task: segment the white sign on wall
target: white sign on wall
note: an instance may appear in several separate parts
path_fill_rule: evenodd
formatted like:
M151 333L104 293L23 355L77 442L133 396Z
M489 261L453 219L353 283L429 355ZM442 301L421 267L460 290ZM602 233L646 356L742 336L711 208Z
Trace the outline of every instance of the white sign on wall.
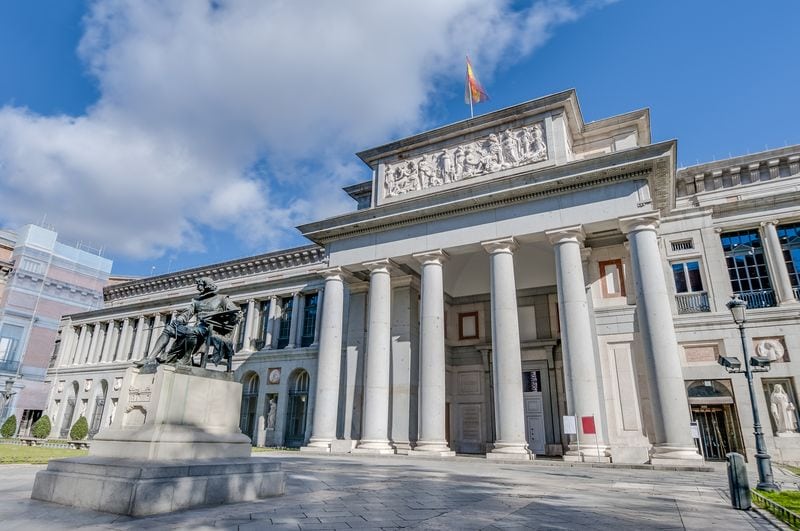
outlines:
M563 416L563 420L564 432L566 434L577 434L577 425L575 416Z

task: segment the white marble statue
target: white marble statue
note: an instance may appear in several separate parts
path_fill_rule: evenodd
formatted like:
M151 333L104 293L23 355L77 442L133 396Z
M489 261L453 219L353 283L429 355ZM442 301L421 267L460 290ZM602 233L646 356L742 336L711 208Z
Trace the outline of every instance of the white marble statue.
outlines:
M784 349L779 341L772 339L763 339L758 345L756 350L759 357L766 358L771 362L775 362L784 358Z
M275 429L276 418L277 412L276 401L274 397L271 397L269 403L269 411L268 411L266 427L268 429Z
M795 411L795 405L791 402L790 398L783 388L782 384L774 384L770 399L770 409L777 428L777 433L797 432L797 423Z

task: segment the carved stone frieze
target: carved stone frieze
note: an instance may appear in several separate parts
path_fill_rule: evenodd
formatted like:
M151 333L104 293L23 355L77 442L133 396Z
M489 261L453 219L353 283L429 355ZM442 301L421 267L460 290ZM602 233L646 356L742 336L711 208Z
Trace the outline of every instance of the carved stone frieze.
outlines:
M536 162L547 160L548 154L543 122L533 124L514 129L510 128L500 133L492 133L474 141L385 165L384 172L384 187L385 197L392 197L419 190L431 188L481 175Z

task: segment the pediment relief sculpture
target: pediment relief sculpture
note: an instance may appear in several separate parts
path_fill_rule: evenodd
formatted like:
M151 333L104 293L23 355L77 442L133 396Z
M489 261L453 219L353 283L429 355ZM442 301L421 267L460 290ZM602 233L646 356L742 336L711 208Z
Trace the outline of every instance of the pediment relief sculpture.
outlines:
M532 125L491 134L475 141L390 164L386 164L384 170L384 183L385 197L392 197L419 190L431 188L477 176L523 165L547 160L548 156L543 123L539 122Z

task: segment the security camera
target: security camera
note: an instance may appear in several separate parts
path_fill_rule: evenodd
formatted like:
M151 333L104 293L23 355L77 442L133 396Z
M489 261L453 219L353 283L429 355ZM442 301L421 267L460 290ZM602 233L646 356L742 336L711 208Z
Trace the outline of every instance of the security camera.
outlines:
M741 369L741 363L739 359L735 357L720 356L718 359L718 363L724 367L730 372L737 371Z
M763 367L770 368L771 359L765 357L751 356L750 359L750 365L754 367Z

